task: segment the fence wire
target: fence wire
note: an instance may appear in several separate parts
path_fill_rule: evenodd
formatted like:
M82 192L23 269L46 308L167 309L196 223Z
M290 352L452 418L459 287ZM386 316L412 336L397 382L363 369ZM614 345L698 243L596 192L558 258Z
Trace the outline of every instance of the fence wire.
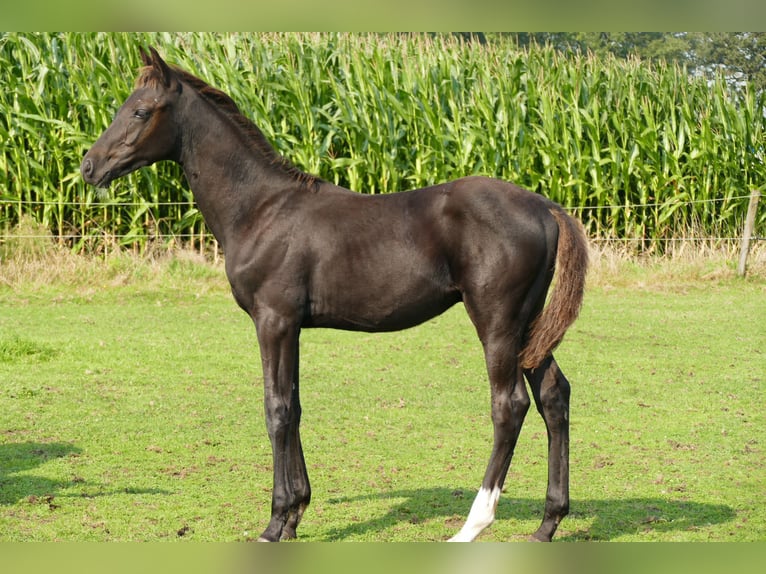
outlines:
M216 243L215 237L208 231L172 233L149 232L116 234L95 230L90 234L70 233L49 233L29 234L13 232L9 229L0 228L0 243L6 242L9 238L34 240L47 238L62 242L73 242L106 240L119 243L127 241L160 241L201 242L212 245ZM87 203L75 201L46 201L42 200L6 201L0 200L0 208L3 204L8 205L39 207L78 207L83 214L93 210L118 207L122 208L139 207L158 209L165 207L188 207L196 209L196 204L188 201L164 202L130 201ZM730 202L750 199L750 194L728 197L677 201L671 200L640 204L628 203L617 205L609 205L564 207L565 210L577 216L593 211L606 210L658 208L676 204L680 206ZM588 239L597 243L620 243L624 244L657 243L669 244L680 243L719 243L741 241L742 235L737 236L694 236L649 238L645 237L605 237L593 236ZM764 241L766 237L752 236L750 241Z
M569 211L575 212L606 209L639 208L661 207L677 203L681 205L692 205L708 203L717 203L731 201L745 200L750 198L750 194L738 196L692 200L685 200L681 202L676 202L671 199L666 201L640 204L630 203L611 205L588 206L565 208ZM168 202L151 202L145 201L117 202L107 201L105 202L92 202L87 204L87 209L97 209L107 207L157 207L166 206L170 207L187 206L194 206L193 202L186 201ZM86 202L79 201L61 201L25 200L21 201L0 199L0 204L47 206L83 207Z

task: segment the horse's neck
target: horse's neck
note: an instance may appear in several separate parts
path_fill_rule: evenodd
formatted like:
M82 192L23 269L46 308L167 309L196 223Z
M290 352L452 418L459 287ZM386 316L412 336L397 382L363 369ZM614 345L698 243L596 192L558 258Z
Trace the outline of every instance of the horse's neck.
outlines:
M182 149L179 159L196 201L208 227L226 252L226 244L237 231L237 224L258 211L258 205L272 203L272 196L283 188L287 178L242 139L242 135L230 120L212 110L204 101L191 102L187 110L182 139Z

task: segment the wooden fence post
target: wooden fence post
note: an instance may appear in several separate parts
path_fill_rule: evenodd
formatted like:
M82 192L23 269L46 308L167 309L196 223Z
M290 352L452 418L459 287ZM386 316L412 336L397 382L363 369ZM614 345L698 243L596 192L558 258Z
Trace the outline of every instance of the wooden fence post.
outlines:
M757 207L760 196L760 190L753 189L751 193L743 232L739 262L737 272L738 276L744 277L746 272L746 265L749 249L750 240L753 232Z

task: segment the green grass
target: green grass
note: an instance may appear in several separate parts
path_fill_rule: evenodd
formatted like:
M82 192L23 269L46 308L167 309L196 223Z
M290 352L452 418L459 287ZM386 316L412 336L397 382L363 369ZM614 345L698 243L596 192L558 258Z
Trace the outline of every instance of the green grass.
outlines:
M247 540L257 536L269 518L272 461L263 418L260 366L253 325L232 301L221 270L173 259L147 268L121 261L87 264L88 289L75 278L53 285L0 282L0 541ZM557 540L662 541L745 541L766 539L764 448L764 276L735 281L728 267L670 274L670 265L621 266L614 273L596 269L583 311L556 356L572 383L572 513L561 525ZM422 326L402 333L372 335L320 330L304 332L302 339L303 441L315 495L298 533L302 540L428 541L445 539L460 528L480 483L489 454L491 437L488 390L479 343L461 306ZM544 426L532 409L522 434L495 521L480 540L522 540L537 527L543 508L546 470Z

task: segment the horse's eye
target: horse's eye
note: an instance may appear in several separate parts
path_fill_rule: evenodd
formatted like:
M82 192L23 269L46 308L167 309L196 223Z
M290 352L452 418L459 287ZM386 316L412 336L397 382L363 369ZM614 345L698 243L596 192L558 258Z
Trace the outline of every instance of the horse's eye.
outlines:
M148 118L149 114L149 112L145 109L141 108L134 110L133 117L140 119L144 119Z

